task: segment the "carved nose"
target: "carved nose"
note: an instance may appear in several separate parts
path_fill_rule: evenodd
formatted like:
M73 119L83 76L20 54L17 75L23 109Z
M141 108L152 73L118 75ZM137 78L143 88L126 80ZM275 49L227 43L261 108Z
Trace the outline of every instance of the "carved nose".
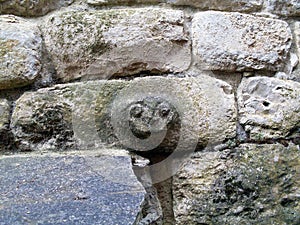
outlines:
M166 130L167 128L166 120L159 117L156 117L152 118L149 125L150 131L152 133L156 133Z

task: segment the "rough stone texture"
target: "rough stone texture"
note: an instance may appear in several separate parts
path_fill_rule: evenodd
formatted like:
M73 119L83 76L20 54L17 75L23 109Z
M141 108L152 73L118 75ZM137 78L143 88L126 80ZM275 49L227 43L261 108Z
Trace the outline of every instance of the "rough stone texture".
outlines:
M63 146L68 147L76 140L78 144L87 146L105 142L118 144L117 137L123 145L129 148L142 151L150 150L160 146L165 150L174 148L178 143L183 142L191 145L199 143L216 142L235 136L236 109L235 110L234 96L231 86L224 82L203 74L196 78L154 77L140 78L129 81L99 81L60 85L51 88L41 89L36 92L26 93L16 102L16 106L12 116L12 121L11 125L16 138L16 142L19 148L24 150L49 149L55 149ZM147 110L143 107L139 113L144 118L148 118L148 122L136 120L134 128L130 124L132 107L150 98L155 99L163 99L165 103L172 107L171 112L167 111L165 116L164 110L150 101ZM179 119L176 125L170 126L167 118L172 112L176 112ZM135 131L136 127L147 129L151 131L151 136L141 137ZM197 146L191 146L191 150Z
M300 58L300 22L296 22L294 23L294 27L295 41L297 50L298 58Z
M94 6L99 6L116 5L123 5L140 4L155 4L164 2L166 0L87 0L87 3Z
M192 25L193 52L195 61L195 65L204 70L212 70L235 71L268 70L275 71L283 69L291 44L292 35L287 23L283 21L279 20L270 19L237 13L228 13L208 11L195 14Z
M146 194L144 189L135 176L132 169L131 158L125 151L100 149L89 152L77 152L61 154L23 155L4 156L0 157L0 192L1 196L0 203L0 224L119 224L126 225L134 223L140 211Z
M0 0L0 14L13 14L18 16L33 17L41 16L46 14L51 11L59 8L65 6L69 5L74 1L72 0L21 0L23 1L17 0Z
M167 2L176 5L190 6L199 8L203 10L212 10L229 11L248 12L261 10L263 1L261 0L167 0Z
M298 57L299 60L300 58L300 22L295 22L293 28L295 40L296 53ZM295 75L295 77L294 81L295 80L299 82L300 82L300 65L299 61L298 64L293 73L294 77Z
M299 0L265 0L266 10L272 13L285 16L300 16L300 4Z
M9 131L8 131L10 119L10 106L7 100L5 99L0 99L0 151L6 149L8 142L10 138Z
M0 90L24 86L34 82L34 81L39 75L41 68L41 60L42 39L38 28L34 24L13 16L0 16Z
M13 113L13 118L19 118L16 120L12 119L13 132L15 136L15 140L18 147L23 150L34 150L41 149L62 150L68 148L73 147L74 143L72 125L72 106L66 102L61 97L50 92L45 94L45 91L40 91L34 94L32 93L25 93L16 103L16 107Z
M141 225L155 224L159 225L163 224L163 216L162 209L158 196L157 190L152 184L152 179L150 174L147 168L149 165L150 161L145 159L145 158L135 155L132 156L133 170L134 172L140 182L141 182L145 189L147 193L146 194L144 203L139 217L136 224Z
M106 78L115 75L124 76L134 74L143 71L162 72L169 71L173 71L177 72L185 70L189 67L191 61L190 44L183 25L184 20L183 11L167 9L140 8L142 9L125 9L107 10L87 12L78 11L60 12L49 17L45 23L41 24L46 46L52 58L57 70L57 77L64 81L68 81L81 78L86 79Z
M174 179L173 185L174 205L174 211L176 220L176 224L227 224L272 224L276 225L287 224L299 224L300 220L300 187L299 179L300 173L300 157L299 146L292 145L285 147L279 144L265 145L245 144L234 149L221 152L200 152L184 164Z
M10 108L10 107L7 100L5 99L0 99L0 131L1 131L7 128L8 123L9 125Z
M251 139L260 141L265 139L285 137L295 132L299 134L300 118L300 85L298 82L288 81L284 81L276 78L260 77L255 77L251 78L244 78L238 90L238 97L240 117L240 123L244 126L246 131L250 136Z

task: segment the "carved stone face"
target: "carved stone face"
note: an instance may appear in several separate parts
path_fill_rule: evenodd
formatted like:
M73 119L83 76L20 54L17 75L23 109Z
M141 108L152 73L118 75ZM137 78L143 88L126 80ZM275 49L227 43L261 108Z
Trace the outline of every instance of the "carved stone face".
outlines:
M129 122L130 128L134 135L139 138L144 139L148 138L152 133L158 133L167 130L170 124L175 121L178 116L177 112L176 112L175 108L166 101L158 97L150 97L135 103L130 106L130 118Z

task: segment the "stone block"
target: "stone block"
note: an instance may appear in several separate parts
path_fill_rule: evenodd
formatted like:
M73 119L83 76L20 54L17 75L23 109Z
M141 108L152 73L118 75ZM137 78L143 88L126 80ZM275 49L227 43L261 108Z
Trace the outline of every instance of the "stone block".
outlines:
M173 5L184 6L189 6L198 8L204 10L212 10L227 11L248 12L257 11L261 9L263 5L263 1L261 0L167 0L167 3L169 3Z
M261 141L267 139L274 139L288 136L299 129L300 119L300 106L299 102L300 96L300 84L297 82L266 77L254 77L250 78L244 78L238 90L238 99L240 118L240 123L245 127L245 131L249 134L250 139Z
M217 151L211 152L201 152L197 153L183 164L180 170L174 178L173 185L174 211L176 224L279 224L297 224L300 218L298 213L300 209L299 190L299 180L300 172L299 168L300 158L299 146L291 144L287 147L279 144L244 144L233 149L228 149L221 152Z
M74 0L34 0L36 1L28 0L1 0L0 3L0 14L11 14L19 16L29 17L33 17L42 16L53 10L58 9L61 7L70 5L73 1Z
M154 149L173 150L177 147L193 152L198 144L204 145L210 142L218 142L235 136L236 120L236 111L233 91L231 85L203 74L198 77L177 78L173 77L156 77L138 78L131 81L118 80L100 81L93 81L59 85L49 88L41 89L36 92L26 92L17 102L13 113L11 126L16 139L17 146L22 150L55 149L67 148L77 146L92 146L103 143L119 145L138 151L146 151Z
M38 77L42 67L41 62L42 40L40 32L38 28L35 24L14 16L0 16L0 89L7 89L29 85Z
M276 71L283 69L290 49L292 37L290 29L287 23L280 20L257 17L250 15L238 13L229 13L210 11L204 12L196 13L192 22L192 31L194 62L196 66L203 70L239 71L266 70Z
M191 61L190 43L184 27L184 15L181 10L145 8L137 9L117 9L85 12L81 11L75 11L59 12L49 17L45 23L41 24L41 28L43 32L46 47L52 59L57 71L57 78L63 81L69 81L77 79L88 80L106 78L114 76L127 76L139 73L143 71L152 72L180 72L188 69Z

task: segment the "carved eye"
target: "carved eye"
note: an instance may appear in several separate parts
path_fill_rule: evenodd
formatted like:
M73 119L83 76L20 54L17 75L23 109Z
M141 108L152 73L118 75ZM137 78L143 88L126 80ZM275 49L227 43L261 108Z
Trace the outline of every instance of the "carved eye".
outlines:
M160 115L161 117L165 117L169 115L170 111L170 109L168 108L163 108L161 109L160 110Z
M130 111L130 114L132 117L139 118L142 116L143 112L143 107L140 105L136 105L132 107Z

